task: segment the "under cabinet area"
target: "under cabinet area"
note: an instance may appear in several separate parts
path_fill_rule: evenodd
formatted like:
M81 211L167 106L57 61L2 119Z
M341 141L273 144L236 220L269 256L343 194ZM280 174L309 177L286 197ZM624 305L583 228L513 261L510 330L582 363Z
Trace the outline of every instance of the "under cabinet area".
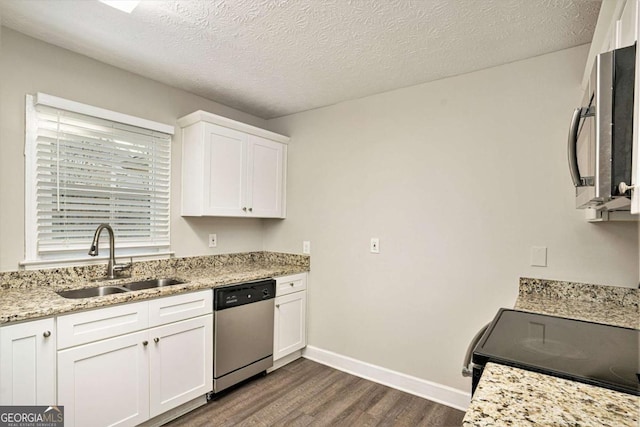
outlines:
M58 404L65 406L66 426L103 425L134 426L206 394L212 387L212 341L213 335L212 294L207 290L148 301L121 305L58 317L59 350L58 355Z
M214 216L270 218L284 218L286 211L286 184L287 144L290 138L202 111L198 111L177 120L182 129L182 216Z
M56 405L55 385L56 371L55 367L56 353L56 337L53 318L49 318L0 327L0 405Z
M303 273L276 278L276 292L275 307L274 330L274 361L281 359L305 347L306 345L306 310L307 288L307 273Z

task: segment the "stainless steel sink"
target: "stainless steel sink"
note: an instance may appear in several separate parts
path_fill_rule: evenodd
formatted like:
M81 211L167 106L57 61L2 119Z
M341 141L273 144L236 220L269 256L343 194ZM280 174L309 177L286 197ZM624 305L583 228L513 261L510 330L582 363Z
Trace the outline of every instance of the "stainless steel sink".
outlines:
M163 278L159 279L153 279L133 282L116 286L105 286L81 289L61 291L56 291L59 295L65 298L74 299L95 297L140 290L156 288L173 285L182 284L185 282L170 278Z
M130 290L117 286L104 286L102 287L98 287L81 289L61 291L56 291L59 295L65 298L75 299L109 295L126 292Z
M185 283L176 279L168 278L164 278L162 279L154 279L129 283L122 286L132 291L142 290L174 285Z

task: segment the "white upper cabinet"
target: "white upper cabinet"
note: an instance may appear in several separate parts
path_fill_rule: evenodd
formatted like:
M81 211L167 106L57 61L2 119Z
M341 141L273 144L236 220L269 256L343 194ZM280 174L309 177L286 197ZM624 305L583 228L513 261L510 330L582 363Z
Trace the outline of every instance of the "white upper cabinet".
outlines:
M246 200L249 212L258 217L283 217L284 152L285 148L283 144L259 137L250 135L248 142L248 180Z
M626 47L632 45L637 39L637 0L628 0L626 3L620 18L616 23L616 48Z
M288 138L271 132L205 112L198 111L180 119L178 123L182 128L182 216L214 216L237 217L285 218L286 163Z
M613 1L603 2L601 8L588 55L582 83L582 87L586 89L596 57L598 54L610 51L614 49L632 45L638 38L638 0L621 0L619 1Z

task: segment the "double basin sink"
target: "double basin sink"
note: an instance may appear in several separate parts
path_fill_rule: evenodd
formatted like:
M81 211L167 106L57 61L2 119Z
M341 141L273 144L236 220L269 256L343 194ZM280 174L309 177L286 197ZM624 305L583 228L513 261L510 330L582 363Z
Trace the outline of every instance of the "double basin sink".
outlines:
M111 285L73 290L57 291L57 294L65 298L73 299L86 298L109 295L140 290L157 288L185 283L186 282L171 278L163 278L161 279L155 279L133 282L120 285Z

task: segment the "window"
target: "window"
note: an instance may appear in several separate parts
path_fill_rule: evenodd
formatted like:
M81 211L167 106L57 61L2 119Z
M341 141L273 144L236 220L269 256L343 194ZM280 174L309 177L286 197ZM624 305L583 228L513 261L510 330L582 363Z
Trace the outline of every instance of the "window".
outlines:
M168 252L170 235L170 146L173 127L39 93L35 96L27 95L26 106L26 259L24 264L55 263L62 261L89 259L87 254L96 227L102 223L109 223L115 232L117 256L148 255ZM100 247L106 249L109 241L103 236Z

